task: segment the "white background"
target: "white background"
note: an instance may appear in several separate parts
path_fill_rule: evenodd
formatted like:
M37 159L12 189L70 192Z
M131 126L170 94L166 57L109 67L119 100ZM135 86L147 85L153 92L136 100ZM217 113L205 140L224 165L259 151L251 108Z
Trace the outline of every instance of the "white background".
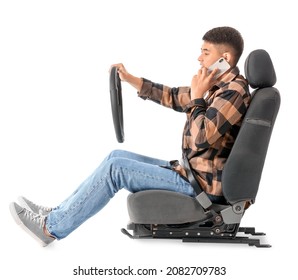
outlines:
M143 279L150 277L73 276L73 269L79 267L125 268L129 265L134 268L154 268L166 270L167 266L227 266L227 276L202 276L201 279L259 279L269 277L293 279L295 269L297 225L295 207L297 197L296 166L297 155L295 138L297 93L296 87L296 39L297 14L294 7L294 1L201 1L197 0L145 1L128 0L90 1L0 1L0 165L1 255L2 263L0 273L10 279ZM41 247L15 224L10 215L8 205L21 194L38 203L55 207L79 185L111 150L120 148L164 159L180 158L181 135L185 118L183 114L179 114L138 98L134 89L123 83L125 130L125 144L119 144L116 140L110 110L108 71L111 64L123 62L130 73L172 86L188 85L200 65L197 61L204 33L211 28L225 25L233 26L241 32L245 40L245 51L239 65L242 72L244 60L250 51L259 48L266 49L270 54L275 66L278 79L276 86L281 91L282 103L272 137L256 203L247 212L242 221L242 226L255 226L258 231L263 231L268 234L264 240L272 245L272 249L259 249L245 245L188 244L175 240L132 240L121 234L120 228L125 227L128 220L126 208L127 191L119 192L108 206L65 239L45 248ZM159 274L151 279L166 279L179 278ZM184 276L183 279L199 279L199 276Z

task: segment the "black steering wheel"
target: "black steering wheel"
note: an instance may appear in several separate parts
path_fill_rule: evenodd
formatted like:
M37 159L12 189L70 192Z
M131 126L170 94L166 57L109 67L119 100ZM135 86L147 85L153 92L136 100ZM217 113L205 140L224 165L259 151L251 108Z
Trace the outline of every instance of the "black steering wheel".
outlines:
M122 94L121 81L116 67L112 67L111 71L110 72L110 96L112 113L114 126L115 131L117 140L120 144L124 142L124 134L123 117L123 113Z

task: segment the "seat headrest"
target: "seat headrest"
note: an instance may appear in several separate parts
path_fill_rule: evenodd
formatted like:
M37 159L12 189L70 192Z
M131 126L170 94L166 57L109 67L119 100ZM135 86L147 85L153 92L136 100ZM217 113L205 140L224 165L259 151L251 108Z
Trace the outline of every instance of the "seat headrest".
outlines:
M244 67L245 75L248 81L249 85L253 88L260 88L271 87L275 85L276 81L276 76L273 64L271 59L269 55L264 49L258 49L251 52L246 59Z

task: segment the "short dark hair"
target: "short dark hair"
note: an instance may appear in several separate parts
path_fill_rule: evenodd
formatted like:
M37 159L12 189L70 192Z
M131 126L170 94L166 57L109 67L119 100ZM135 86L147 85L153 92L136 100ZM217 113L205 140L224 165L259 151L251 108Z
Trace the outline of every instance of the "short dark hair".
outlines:
M239 59L243 52L244 46L244 42L242 36L239 31L231 27L225 26L222 27L217 27L212 29L205 33L205 34L202 39L213 44L224 44L229 46L233 49L236 61L237 63Z

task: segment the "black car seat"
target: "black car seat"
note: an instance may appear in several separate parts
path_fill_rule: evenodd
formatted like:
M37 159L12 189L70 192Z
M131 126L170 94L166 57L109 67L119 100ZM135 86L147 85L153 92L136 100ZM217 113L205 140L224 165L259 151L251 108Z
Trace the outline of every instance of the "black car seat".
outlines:
M213 204L206 209L195 198L174 192L162 190L150 190L129 194L127 201L128 212L130 219L127 229L133 231L132 235L125 228L121 231L132 238L174 238L181 239L186 242L244 243L251 246L264 247L270 247L270 245L260 243L260 238L251 237L265 234L256 232L254 227L240 227L241 220L246 210L247 200L253 205L255 201L271 135L280 104L280 93L274 86L276 82L276 76L273 64L269 55L265 50L259 49L251 52L246 59L244 67L246 77L251 88L253 88L251 103L244 118L242 125L229 157L224 167L222 179L223 194L228 204Z

